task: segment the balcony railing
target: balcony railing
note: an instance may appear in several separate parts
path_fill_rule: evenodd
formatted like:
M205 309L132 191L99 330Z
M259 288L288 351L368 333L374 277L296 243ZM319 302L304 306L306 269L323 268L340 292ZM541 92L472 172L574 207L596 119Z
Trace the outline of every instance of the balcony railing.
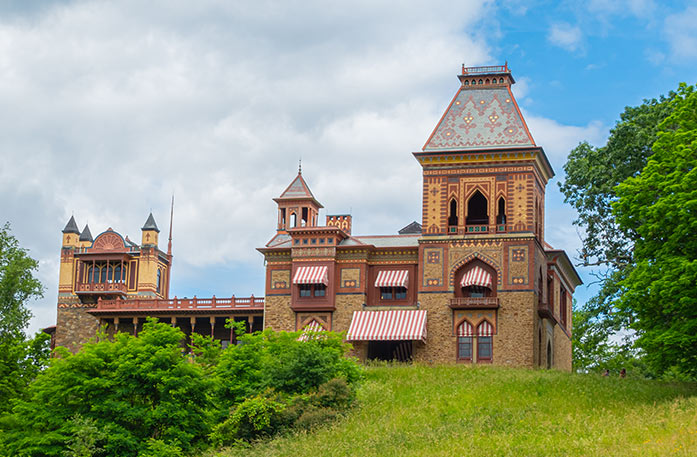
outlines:
M499 307L499 299L496 297L455 297L450 299L450 307L454 309L490 309Z
M125 283L117 282L100 282L98 283L80 283L76 284L75 291L77 294L84 293L90 293L113 294L125 294L127 291L127 287Z
M96 311L121 311L130 310L134 311L143 310L165 311L170 310L225 310L240 309L263 310L264 304L264 297L253 297L255 296L240 298L235 297L227 298L217 298L214 296L211 298L190 298L156 299L127 299L105 300L99 299L97 305Z
M543 318L547 318L556 320L554 315L554 311L552 307L551 307L545 302L538 302L538 315Z
M508 73L509 71L507 64L502 66L490 66L468 67L462 66L462 75L477 75L481 74L502 73Z

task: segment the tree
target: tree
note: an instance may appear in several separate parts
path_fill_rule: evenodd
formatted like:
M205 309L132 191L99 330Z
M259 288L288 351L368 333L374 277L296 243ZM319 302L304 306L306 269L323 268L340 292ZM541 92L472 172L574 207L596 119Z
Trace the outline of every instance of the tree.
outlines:
M6 223L0 230L0 342L23 336L23 331L27 326L32 314L26 306L27 302L31 299L43 297L43 288L38 279L33 276L38 269L38 262L30 257L25 249L21 248L16 238L11 235L9 223Z
M25 249L21 248L17 240L11 235L8 223L0 228L0 413L8 410L12 400L21 397L29 384L47 364L49 356L48 335L40 333L34 338L27 341L24 331L31 317L31 313L26 305L28 301L42 296L43 288L34 275L38 268L38 262L31 258Z
M637 344L644 349L648 364L659 373L673 370L697 379L697 262L697 93L693 87L681 84L678 95L671 102L672 113L661 124L657 139L652 147L653 153L647 164L638 175L627 179L616 188L618 199L613 205L613 213L621 229L634 239L633 268L619 283L622 290L618 308L637 316L631 327L639 332Z
M167 324L159 324L150 320L137 337L122 332L114 336L114 341L109 341L102 335L99 342L87 344L75 355L64 349L58 358L29 386L27 399L17 402L11 414L0 419L0 441L5 440L5 455L40 456L60 456L65 454L68 444L77 449L99 449L100 455L125 457L138 455L141 450L160 441L187 451L204 443L211 428L211 417L215 408L211 401L212 379L206 375L202 367L183 354L181 345L184 335L182 331ZM104 438L98 442L85 442L86 427Z
M621 282L631 273L634 266L633 252L637 234L618 223L612 206L618 199L615 188L625 180L640 173L653 153L652 146L656 139L660 123L670 115L674 108L673 102L680 94L672 91L666 96L661 96L657 99L646 100L638 107L626 107L615 127L611 130L607 143L601 147L595 147L584 141L571 151L564 167L565 175L564 181L560 183L560 189L565 196L565 202L570 204L578 211L578 218L573 222L582 229L582 248L579 254L582 266L596 266L600 287L598 294L589 300L580 311L587 324L580 328L575 320L575 333L579 339L576 344L586 341L585 350L575 350L575 365L587 370L589 363L595 366L597 362L612 358L618 350L626 354L630 343L611 345L607 341L610 336L628 327L635 316L630 308L617 306L622 294ZM603 351L594 355L590 347L591 342L603 342Z

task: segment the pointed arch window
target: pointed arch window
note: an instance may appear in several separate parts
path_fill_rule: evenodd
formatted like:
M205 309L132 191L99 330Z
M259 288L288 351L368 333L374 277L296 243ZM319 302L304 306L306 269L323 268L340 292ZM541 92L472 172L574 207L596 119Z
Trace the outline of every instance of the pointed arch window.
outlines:
M473 342L474 330L472 325L465 319L457 328L458 346L457 356L458 360L467 361L471 361L473 352Z
M497 215L497 224L501 225L506 224L506 206L505 199L501 196L498 200L498 205L497 203L498 208Z
M448 227L457 227L458 225L458 221L457 200L453 198L450 202L449 207Z
M478 190L469 198L467 205L467 212L466 225L483 225L488 224L489 220L488 215L488 202L485 196Z
M297 217L295 212L294 212L290 214L290 227L293 228L297 226Z
M493 326L488 321L484 320L477 326L477 361L491 361L493 357L493 344L492 340L493 330Z

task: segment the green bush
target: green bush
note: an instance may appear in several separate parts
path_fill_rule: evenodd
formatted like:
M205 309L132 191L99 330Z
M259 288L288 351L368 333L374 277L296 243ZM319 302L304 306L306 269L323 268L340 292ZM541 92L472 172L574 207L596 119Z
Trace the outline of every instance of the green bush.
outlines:
M72 419L80 415L108 436L103 445L105 456L136 457L150 438L156 437L164 442L177 442L186 450L202 442L210 432L213 407L210 397L213 385L200 366L182 355L180 343L185 335L178 329L151 321L145 324L138 337L120 333L111 341L87 344L75 356L63 350L61 358L53 359L50 368L43 372L29 388L27 399L16 404L11 415L0 419L0 430L4 433L8 455L37 456L63 456L68 442L73 442L82 427Z
M339 378L335 378L321 385L320 385L316 393L313 397L316 405L325 408L331 408L339 410L346 410L351 406L355 398L355 393L351 386L343 379Z
M146 444L145 450L137 455L140 457L183 457L182 449L178 446L173 444L168 444L161 440L153 439L149 439Z
M264 394L247 399L234 409L229 418L215 427L211 435L211 441L217 445L229 445L241 440L248 441L264 436L270 436L281 430L286 424L285 420L286 416L282 414L287 406L269 391Z

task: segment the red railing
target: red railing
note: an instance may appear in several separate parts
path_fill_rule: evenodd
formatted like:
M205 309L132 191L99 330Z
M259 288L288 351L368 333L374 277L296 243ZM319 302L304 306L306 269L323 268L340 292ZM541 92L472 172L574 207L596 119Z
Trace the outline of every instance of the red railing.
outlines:
M474 309L493 308L499 308L499 299L496 297L455 297L450 299L450 308L470 308Z
M166 310L209 309L263 309L264 303L264 297L253 297L237 298L233 296L232 298L217 298L214 296L211 298L199 298L195 297L190 299L186 298L160 299L126 299L106 300L98 299L97 310Z
M468 67L462 66L462 74L465 75L492 74L490 73L508 73L509 71L507 64L503 66L490 66Z
M112 283L104 282L98 283L80 283L76 284L75 291L79 293L84 292L108 293L112 292L121 293L126 293L127 288L125 283L116 282Z

